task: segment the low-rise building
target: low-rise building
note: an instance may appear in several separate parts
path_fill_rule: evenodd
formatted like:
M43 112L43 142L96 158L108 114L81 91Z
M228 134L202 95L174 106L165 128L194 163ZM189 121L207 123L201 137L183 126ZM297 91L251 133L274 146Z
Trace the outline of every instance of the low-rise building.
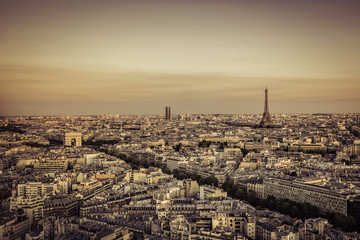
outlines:
M211 186L202 185L201 187L200 185L200 200L215 198L226 198L227 196L227 192L223 191L223 189Z
M26 233L30 231L31 226L31 222L29 218L25 215L20 215L18 216L14 216L5 218L0 221L0 239L5 240L7 240L20 239L25 237Z
M334 212L343 214L348 216L347 202L348 194L338 192L321 186L317 186L289 180L274 178L265 178L264 181L264 197L266 198L271 195L278 199L285 198L293 201L300 202L305 202L309 203L314 206L318 207L320 211L324 212Z
M17 185L17 195L21 197L36 197L40 196L42 197L46 195L51 194L55 191L56 185L53 183L32 182L31 182L26 182L28 183L21 183Z
M44 199L41 197L34 197L31 196L27 197L19 197L11 198L10 207L11 212L12 210L23 209L26 214L30 220L32 222L38 220L40 220L43 216L43 211Z

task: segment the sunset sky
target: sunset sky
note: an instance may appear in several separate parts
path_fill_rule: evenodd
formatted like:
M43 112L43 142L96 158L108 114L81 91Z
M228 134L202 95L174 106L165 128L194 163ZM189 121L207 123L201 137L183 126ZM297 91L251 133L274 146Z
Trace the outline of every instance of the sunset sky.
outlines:
M210 0L129 0L0 0L0 115L63 115L98 114L163 114L165 106L170 105L173 113L262 113L264 106L264 88L269 88L270 113L299 113L360 112L360 0L273 0L246 1Z

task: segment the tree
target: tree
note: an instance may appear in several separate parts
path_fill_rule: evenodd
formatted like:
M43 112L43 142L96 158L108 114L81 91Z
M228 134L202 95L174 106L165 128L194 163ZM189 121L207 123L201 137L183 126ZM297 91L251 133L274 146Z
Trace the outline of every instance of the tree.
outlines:
M228 143L227 145L227 142L221 142L219 146L219 149L222 150L226 147L227 147Z
M242 148L241 150L242 152L244 158L249 152L250 151L244 148Z
M181 180L186 178L186 177L185 173L181 171L180 173L179 171L179 175L178 173L177 178Z
M310 213L310 217L318 217L319 215L319 208L315 206L309 204L310 208L309 207Z
M193 173L190 173L189 176L192 180L197 181L199 180L201 176L197 174Z
M231 188L231 196L236 197L236 193L238 189L241 189L242 190L239 184L233 184ZM246 189L245 191L243 189L245 196L246 194Z
M237 188L236 192L235 193L235 198L242 200L245 200L246 199L246 195L245 191L240 188Z
M269 195L266 200L265 203L267 208L269 208L271 210L275 210L276 206L276 200L274 196L270 195Z
M354 217L350 216L346 216L339 213L327 213L326 216L329 220L330 223L334 225L334 227L342 229L344 231L349 232L356 231L357 225L356 219Z
M172 172L172 174L173 174L176 179L179 174L181 172L177 169L174 169Z
M257 197L255 192L251 190L250 190L247 195L247 199L249 203L253 206L258 206L260 204L260 200Z
M310 210L310 204L305 202L306 203L301 203L300 206L300 211L301 211L304 218L309 218L311 217Z
M1 201L10 197L11 197L11 190L7 188L4 188L0 189L0 199Z
M175 146L173 146L173 149L178 152L180 151L182 144L180 143Z
M217 187L218 185L218 180L215 176L211 175L211 176L205 178L204 181L206 185L212 185Z
M233 180L228 179L223 183L222 188L227 192L231 192L232 187L234 184Z
M290 208L289 215L292 217L297 217L301 215L301 213L297 206L295 205L294 205Z
M149 166L148 162L144 159L141 159L139 162L140 167L146 168L150 167Z
M199 143L198 147L203 148L207 148L211 145L211 141L208 141L204 140L200 142Z
M171 174L171 172L167 167L166 165L162 165L161 168L163 172L163 173L167 174Z
M201 185L205 185L206 183L204 178L200 177L199 181L198 179L198 184Z

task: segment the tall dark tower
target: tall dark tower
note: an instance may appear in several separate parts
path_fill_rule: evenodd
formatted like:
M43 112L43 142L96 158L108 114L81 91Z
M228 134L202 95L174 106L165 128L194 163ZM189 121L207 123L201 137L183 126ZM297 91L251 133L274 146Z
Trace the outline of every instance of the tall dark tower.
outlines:
M166 120L170 120L171 118L170 106L166 106L165 109L165 118Z
M263 117L260 123L261 128L262 127L266 127L273 126L274 124L271 119L271 116L269 111L268 98L268 91L266 87L265 92L265 103Z

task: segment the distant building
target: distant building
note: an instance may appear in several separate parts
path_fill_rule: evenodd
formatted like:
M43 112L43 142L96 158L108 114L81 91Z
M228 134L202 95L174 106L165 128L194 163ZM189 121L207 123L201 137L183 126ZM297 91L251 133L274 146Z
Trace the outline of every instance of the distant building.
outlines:
M233 211L229 214L228 219L230 224L229 228L230 227L232 232L241 233L245 235L249 238L251 239L255 239L256 222L256 218L249 213Z
M67 170L69 164L67 159L54 159L56 160L50 159L46 159L48 160L40 160L34 163L34 170L46 172L63 172Z
M174 216L173 216L170 222L170 239L175 239L184 240L191 239L191 230L189 222L186 219L183 215L176 215Z
M55 191L56 185L52 183L32 182L26 182L28 183L24 183L18 184L17 189L17 195L20 197L39 197L37 196L43 197L46 195L51 194Z
M22 208L30 220L31 222L39 220L43 217L43 212L44 198L40 197L23 197L11 198L10 206L10 210L16 210Z
M82 134L79 132L67 132L66 134L65 132L65 137L64 146L70 146L81 147L82 145Z
M262 240L275 239L282 239L286 240L299 239L299 232L297 232L291 229L287 230L286 229L283 225L282 221L280 219L276 218L271 219L265 218L260 218L256 220L255 233L256 239Z
M215 187L211 186L206 186L202 185L201 187L200 185L200 200L202 200L212 198L226 198L227 196L227 192L225 192L220 188Z
M254 191L255 192L257 197L261 199L264 199L264 189L263 178L259 177L255 177L248 179L247 184L247 192L249 195L250 191Z
M263 117L260 123L260 126L263 127L270 127L274 125L274 124L271 119L271 116L269 111L268 98L268 91L266 87L265 92L265 103Z
M100 157L101 157L99 153L94 153L96 154L85 154L85 165L101 166L101 162Z
M135 171L131 171L127 172L125 177L124 180L130 183L146 183L147 181L147 174L145 172Z
M44 202L44 206L43 213L45 217L51 216L64 217L68 217L73 216L78 214L78 200L76 197L72 196L65 195L63 196L54 196L50 198L45 199Z
M264 196L265 200L269 195L271 195L278 199L284 198L285 195L287 199L298 202L307 202L314 206L318 207L320 211L324 213L329 212L333 212L340 213L344 215L348 215L348 210L347 206L348 194L344 193L337 192L331 189L328 189L324 187L307 184L299 182L282 179L272 178L268 178L263 180L264 186Z
M289 145L288 148L289 151L302 151L300 150L309 151L309 150L316 151L326 151L326 147L321 143L317 144L305 143L294 143Z
M44 231L39 230L35 230L31 232L26 234L25 240L39 240L44 239Z
M153 184L157 184L162 181L166 181L166 179L170 179L173 177L170 175L168 175L158 171L153 172L147 171L145 169L142 169L138 170L134 170L127 172L125 177L124 180L130 183L142 183Z
M166 120L170 120L171 118L171 113L170 106L166 106L165 109L165 118Z
M166 159L167 168L172 171L175 169L179 169L179 163L184 163L184 159L182 158L171 157L171 158Z
M25 215L21 215L23 216L19 216L3 218L0 222L0 239L10 239L22 239L25 237L26 233L30 231L31 226L31 222L29 218Z
M198 181L195 181L187 179L187 180L182 181L184 182L185 197L191 198L189 197L195 197L199 192L199 186L197 182Z

